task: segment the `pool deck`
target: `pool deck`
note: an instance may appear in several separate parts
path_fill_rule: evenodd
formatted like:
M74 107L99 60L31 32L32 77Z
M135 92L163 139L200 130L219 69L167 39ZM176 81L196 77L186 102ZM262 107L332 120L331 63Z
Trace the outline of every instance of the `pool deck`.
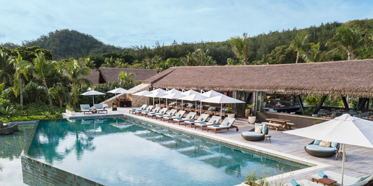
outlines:
M262 152L284 158L315 165L312 167L272 177L268 180L279 181L286 183L291 179L299 180L306 179L310 179L312 174L316 174L318 170L327 171L332 171L340 173L342 164L341 157L336 161L334 156L329 158L322 158L314 157L305 152L304 146L312 141L312 139L304 138L287 134L271 129L269 130L269 134L272 136L271 143L267 140L267 144L262 141L255 142L244 140L241 136L241 132L254 128L254 125L248 123L246 118L240 118L236 120L235 124L239 129L238 133L233 129L220 131L216 134L212 131L206 132L206 130L203 131L199 128L195 129L187 126L169 123L145 117L132 114L129 114L129 108L118 108L118 111L113 112L109 110L109 114L94 114L95 116L104 117L103 115L108 116L112 114L122 114L131 116L146 121L150 121L163 126L195 135L201 136L245 148ZM356 177L373 174L373 149L354 146L346 146L347 161L345 164L345 175ZM93 114L85 114L85 115L77 113L76 116L86 117Z

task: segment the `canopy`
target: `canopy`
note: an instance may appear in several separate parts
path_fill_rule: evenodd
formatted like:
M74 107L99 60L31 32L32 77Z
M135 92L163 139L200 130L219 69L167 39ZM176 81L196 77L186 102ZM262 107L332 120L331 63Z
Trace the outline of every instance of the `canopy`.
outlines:
M155 89L149 92L165 92L167 91L159 88L157 89Z
M245 102L228 96L221 94L220 95L201 100L202 102L217 103L222 103L220 104L227 103L245 103ZM205 92L204 94L201 95L205 96Z
M134 94L133 95L139 96L143 96L149 94L150 94L150 92L145 90L146 91L142 91Z
M183 93L181 91L174 89L172 89L164 92L167 94L178 93Z
M283 132L285 133L299 136L308 138L328 141L341 143L343 144L343 148L342 172L342 186L343 184L344 167L345 157L345 146L346 144L359 146L364 147L373 148L373 122L368 120L360 119L362 118L353 117L348 114L342 114L344 115L335 118L335 119L318 124L312 126L294 130Z
M219 96L220 95L224 95L220 93L213 90L211 90L202 94L203 95L210 98L211 97Z
M192 90L187 90L189 91L182 92L182 94L187 96L195 94L199 94L199 92Z
M132 93L132 92L127 90L123 88L116 88L107 92L110 93L117 94L128 93Z
M94 95L104 95L106 94L98 91L92 90L89 91L81 94L81 95L86 96L92 96L93 100L93 105L94 103Z
M194 94L184 97L183 97L179 99L190 101L199 101L205 99L207 99L207 97L202 95L203 94L201 94L197 92L198 93ZM200 113L202 113L202 102L199 104L201 104L200 107Z
M186 96L184 95L182 95L181 92L175 89L171 89L176 91L173 93L171 93L167 95L162 97L162 98L166 98L166 106L167 104L167 99L176 99L176 100L181 98ZM176 102L176 107L177 105L177 100ZM167 93L167 92L168 91L164 92Z
M147 94L143 96L155 98L160 98L164 96L167 96L167 94L163 92L158 91L160 92L155 91L157 92L150 92L150 94ZM154 98L153 100L153 106L154 104Z
M223 94L220 94L219 92L220 95L201 100L202 102L215 103L220 103L221 105L220 116L222 116L222 104L225 103L246 103L246 102L233 98L230 97ZM212 92L210 91L206 93L208 93L211 95L214 94L218 93L217 92L213 91L215 92ZM203 94L201 95L203 95L207 94L205 93ZM210 94L209 92L210 92L211 92Z

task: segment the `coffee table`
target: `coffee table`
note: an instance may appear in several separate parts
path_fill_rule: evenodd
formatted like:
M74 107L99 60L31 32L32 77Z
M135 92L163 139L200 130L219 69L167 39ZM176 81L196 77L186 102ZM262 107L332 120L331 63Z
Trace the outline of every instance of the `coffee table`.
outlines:
M334 183L337 183L337 181L326 178L317 179L313 178L312 177L312 181L317 183L321 183L321 184L329 186L334 185Z

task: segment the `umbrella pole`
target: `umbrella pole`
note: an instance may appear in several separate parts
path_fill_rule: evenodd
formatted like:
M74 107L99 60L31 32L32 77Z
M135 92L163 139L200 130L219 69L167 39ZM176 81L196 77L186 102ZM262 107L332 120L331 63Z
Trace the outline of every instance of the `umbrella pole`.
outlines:
M154 97L152 98L153 100L153 108L154 106Z
M222 119L222 104L221 102L221 107L220 116Z
M183 99L182 101L182 111L183 109Z
M200 114L202 114L202 101L200 101Z
M166 107L168 111L168 99L166 99Z
M94 95L92 95L93 97L93 107L94 105Z
M342 157L342 171L341 175L342 173L342 178L341 185L343 186L343 184L344 178L343 180L344 176L344 170L345 156L345 144L343 144L342 151L343 152Z

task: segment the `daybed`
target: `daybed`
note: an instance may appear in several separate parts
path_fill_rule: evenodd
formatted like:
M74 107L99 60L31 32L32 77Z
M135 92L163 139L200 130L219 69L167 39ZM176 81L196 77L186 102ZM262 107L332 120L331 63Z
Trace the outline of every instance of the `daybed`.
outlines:
M254 128L251 130L246 132L242 132L241 135L245 140L252 141L260 141L265 139L265 135L268 135L268 128L266 124L263 124L255 123L255 128ZM259 133L255 132L255 131L257 127L262 127L261 133Z

